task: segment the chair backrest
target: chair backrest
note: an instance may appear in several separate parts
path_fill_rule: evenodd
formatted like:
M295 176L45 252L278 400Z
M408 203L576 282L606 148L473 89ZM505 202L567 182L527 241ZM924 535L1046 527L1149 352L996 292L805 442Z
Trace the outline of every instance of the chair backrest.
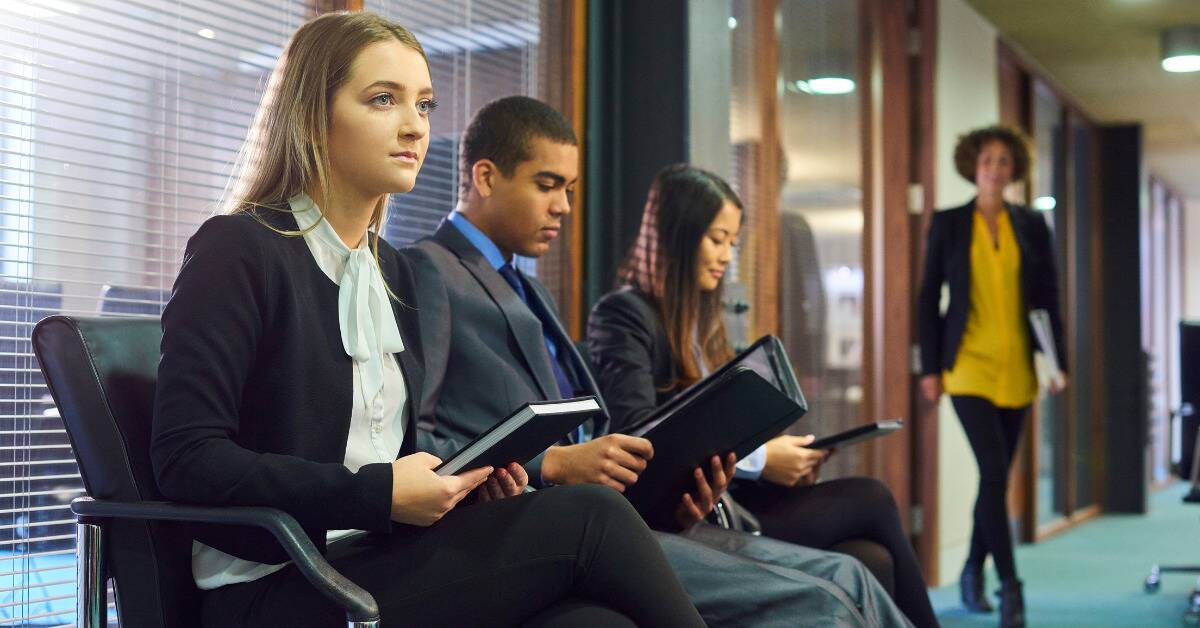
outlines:
M148 319L51 316L39 322L32 334L33 346L48 386L60 412L88 494L94 498L124 501L162 500L153 477L149 449L161 331L159 319ZM104 560L115 585L118 613L123 627L197 625L198 595L190 571L191 541L184 526L172 523L116 520L105 522Z

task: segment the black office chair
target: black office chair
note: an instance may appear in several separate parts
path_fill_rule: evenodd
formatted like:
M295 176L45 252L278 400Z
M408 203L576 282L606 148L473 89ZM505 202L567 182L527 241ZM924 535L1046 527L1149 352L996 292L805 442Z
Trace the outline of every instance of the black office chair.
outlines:
M90 628L107 625L106 580L113 579L119 621L124 628L198 626L199 595L191 575L191 540L182 521L258 526L272 532L302 574L322 594L345 610L349 627L378 627L378 605L370 594L338 573L326 562L293 517L276 509L252 507L201 507L164 502L156 487L149 457L152 412L161 333L158 319L50 317L38 322L32 333L33 346L52 396L59 409L88 495L72 502L77 534L77 625Z

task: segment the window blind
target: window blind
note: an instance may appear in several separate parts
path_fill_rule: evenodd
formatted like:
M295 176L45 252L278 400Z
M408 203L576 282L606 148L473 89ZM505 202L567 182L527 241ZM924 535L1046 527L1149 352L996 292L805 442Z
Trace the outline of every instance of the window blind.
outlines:
M74 623L74 525L67 504L83 491L70 447L27 340L34 323L48 314L158 316L175 275L184 241L213 210L257 103L263 83L289 34L309 15L304 1L281 1L268 3L65 0L0 1L0 362L0 624L57 625Z

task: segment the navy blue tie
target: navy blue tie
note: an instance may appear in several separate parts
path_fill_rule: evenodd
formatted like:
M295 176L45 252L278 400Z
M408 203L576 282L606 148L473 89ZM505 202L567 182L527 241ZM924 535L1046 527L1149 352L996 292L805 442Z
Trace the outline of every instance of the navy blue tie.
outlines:
M524 284L518 272L511 265L506 263L498 269L500 274L509 284L528 308L532 311L542 324L544 333L544 337L554 376L561 398L570 398L575 396L575 388L556 356L558 349L550 333L553 323L547 319L547 315L542 308L530 303ZM583 426L579 426L575 431L572 440L576 443L581 443L586 440Z

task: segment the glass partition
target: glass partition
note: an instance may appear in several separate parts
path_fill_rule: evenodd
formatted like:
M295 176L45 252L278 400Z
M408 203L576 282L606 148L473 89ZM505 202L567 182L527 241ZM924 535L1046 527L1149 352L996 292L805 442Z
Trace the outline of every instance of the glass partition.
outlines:
M756 61L752 20L760 19L751 0L734 0L730 24L733 41L731 130L734 182L740 192L752 198L757 159L765 150L777 150L779 191L779 330L810 406L809 414L791 432L828 434L852 427L862 420L863 285L862 129L859 66L859 4L840 0L817 0L779 3L775 21L778 38L779 69L774 97L778 114L776 146L765 146L754 87L750 83ZM822 477L857 473L864 467L861 457L867 448L848 448L830 460ZM741 276L754 271L742 260Z
M1055 251L1059 269L1067 269L1065 230L1057 227L1064 222L1066 208L1062 202L1066 186L1066 165L1064 157L1063 105L1051 89L1040 81L1035 81L1033 92L1033 138L1035 151L1034 168L1032 175L1032 203L1043 215L1055 233ZM1036 508L1038 525L1060 518L1067 512L1066 472L1065 463L1067 450L1065 397L1042 395L1035 404L1035 411L1029 425L1036 429ZM1059 272L1060 287L1064 285L1065 273ZM1065 303L1066 291L1059 289Z

